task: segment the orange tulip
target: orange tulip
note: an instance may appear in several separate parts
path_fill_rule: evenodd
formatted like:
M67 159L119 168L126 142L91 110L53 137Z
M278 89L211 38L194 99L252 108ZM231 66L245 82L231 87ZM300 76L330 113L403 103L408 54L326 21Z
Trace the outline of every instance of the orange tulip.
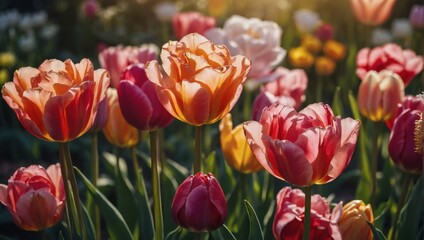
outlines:
M330 40L326 41L323 47L323 51L326 56L336 61L340 61L341 60L345 57L346 53L346 49L345 45L337 41L333 40Z
M148 77L156 86L156 91L160 101L165 108L176 118L182 121L196 126L200 126L206 124L211 124L220 120L231 110L239 98L251 64L250 60L243 56L238 56L231 57L227 48L222 45L216 45L201 35L194 33L185 36L179 42L171 41L165 44L162 48L161 54L163 73L160 68L157 61L150 61L146 67L146 72Z
M342 215L338 223L341 234L343 240L355 240L359 239L364 240L369 240L373 239L373 235L370 227L367 222L374 223L373 211L370 204L365 205L363 201L359 200L353 200L343 206L342 211Z
M66 142L74 139L82 135L89 130L96 116L99 103L104 97L106 89L109 84L109 76L106 70L100 69L94 71L92 63L87 59L82 59L80 63L75 64L69 59L63 62L55 59L44 61L38 68L26 67L21 68L15 72L13 82L9 82L4 85L2 89L3 97L7 103L15 112L19 120L26 130L36 137L47 141Z
M320 51L322 47L322 43L321 43L320 39L315 36L311 35L306 35L302 38L301 42L301 46L305 48L309 51L313 53L316 53Z
M137 144L139 140L139 134L138 130L127 122L123 116L119 104L117 90L113 88L108 88L107 92L108 108L108 113L106 126L103 128L103 132L107 140L114 145L122 148L131 147Z
M246 174L258 171L262 169L262 166L258 160L254 156L247 142L244 132L242 124L237 125L233 130L233 125L231 117L231 114L227 114L221 121L219 126L220 130L220 139L222 151L225 159L228 164L234 169L241 172Z
M388 19L390 15L396 0L350 0L353 10L354 14L358 21L366 25L377 26L383 23Z
M332 74L333 74L334 70L335 70L336 64L332 59L324 56L323 56L316 58L315 69L316 73L321 76L328 76Z
M381 121L385 121L391 118L396 113L399 103L401 103L404 97L404 84L399 75L388 70L384 70L380 72L371 71L366 74L359 87L358 94L358 102L359 108L362 114L369 119L376 122Z

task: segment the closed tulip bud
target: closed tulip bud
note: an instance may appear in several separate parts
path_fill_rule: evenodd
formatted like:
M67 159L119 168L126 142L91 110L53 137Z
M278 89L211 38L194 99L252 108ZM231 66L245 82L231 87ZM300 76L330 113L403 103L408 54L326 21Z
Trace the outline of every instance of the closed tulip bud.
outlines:
M350 0L353 11L355 16L357 20L366 25L377 26L385 22L389 18L394 5L397 0Z
M323 76L327 76L331 75L335 71L336 63L330 58L323 56L317 58L315 64L315 70L318 75Z
M302 38L301 45L301 46L305 48L309 51L313 53L316 53L320 51L322 47L322 43L321 43L320 39L312 35L306 35Z
M385 121L391 118L396 113L399 103L401 103L404 97L404 85L402 79L396 74L388 70L384 70L380 72L371 71L366 75L359 86L358 95L358 102L359 108L362 114L369 119L376 122L381 121Z
M326 41L323 47L323 51L326 56L336 61L340 61L341 60L345 57L346 53L346 46L343 44L337 41L333 40L328 40L330 41Z
M303 47L296 47L298 48L294 48L290 49L288 55L290 64L294 67L298 68L307 69L311 67L313 65L314 61L314 57L308 50Z
M424 5L414 5L411 10L410 13L409 18L411 25L415 27L415 28L424 29Z
M197 174L189 176L178 188L174 197L171 208L173 218L178 225L191 231L196 232L212 231L221 226L225 221L227 213L227 205L225 196L218 182L211 173L205 174L198 172Z
M326 41L332 39L334 34L334 29L332 25L328 23L325 23L318 27L315 33L316 36L322 41Z
M342 215L338 223L341 234L343 240L359 240L357 239L365 240L369 240L373 239L373 235L370 227L367 222L374 223L373 211L370 204L365 205L363 201L359 200L353 200L343 206L342 211Z
M39 231L51 227L61 220L65 207L65 192L60 168L60 164L53 164L46 169L37 165L32 165L26 168L20 168L8 179L8 185L0 184L0 202L5 205L12 216L14 222L21 228L28 231Z
M16 62L16 58L14 54L10 52L2 52L4 53L0 53L0 67L10 68L10 67L14 66Z
M241 124L237 125L233 130L233 125L230 113L222 119L220 125L219 124L221 146L224 157L227 163L234 169L241 172L246 174L258 171L262 169L262 165L259 162L254 156L247 142L243 129L243 125Z

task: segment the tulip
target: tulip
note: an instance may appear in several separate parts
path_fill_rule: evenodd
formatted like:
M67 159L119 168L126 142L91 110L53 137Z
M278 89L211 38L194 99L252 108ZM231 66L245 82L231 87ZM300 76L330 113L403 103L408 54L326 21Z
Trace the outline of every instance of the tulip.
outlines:
M111 76L111 87L117 88L119 82L122 74L129 65L136 63L140 63L144 64L148 62L157 58L158 48L153 44L144 44L138 47L134 46L123 46L119 45L115 47L109 47L104 49L100 52L98 56L100 65L104 68L108 70Z
M393 127L390 134L389 143L388 147L391 158L397 167L408 173L415 174L420 174L423 169L423 142L422 123L423 101L421 98L421 104L415 104L407 108L398 107L402 111L395 119Z
M323 56L316 58L315 66L315 70L318 75L323 76L327 76L331 75L335 71L336 63L330 58Z
M227 114L227 116L222 119L219 126L220 132L220 137L221 147L224 157L226 161L232 168L245 174L256 172L262 169L262 165L257 161L247 143L242 124L237 125L233 130L233 125L231 117L231 114Z
M338 177L350 162L356 143L360 125L359 121L348 118L335 117L329 105L321 103L311 104L299 112L287 105L282 105L277 103L265 108L262 113L260 121L249 121L244 123L245 135L254 154L265 169L274 176L297 186L310 186L314 184L324 184L333 180Z
M373 235L370 227L367 222L373 224L374 222L373 212L370 204L366 205L364 203L362 200L353 200L343 206L342 211L342 215L338 223L341 235L343 240L355 240L359 239L364 240L373 240Z
M392 118L386 121L386 126L391 130L393 127L394 121L404 110L409 109L419 110L424 111L424 103L421 97L408 95L407 97L406 95L401 104L398 104L398 107L396 112L395 115L392 116Z
M182 227L194 232L202 232L215 230L223 224L226 218L227 212L227 205L225 196L217 180L211 173L205 174L198 172L197 174L189 176L178 188L176 192L171 206L172 216L176 223Z
M3 52L1 53L0 54L0 67L10 68L15 65L16 61L16 58L14 54L10 52Z
M69 59L64 62L57 60L46 60L38 68L26 67L21 68L15 72L13 82L5 83L2 89L3 97L7 103L15 112L19 120L26 130L33 135L43 140L61 142L68 142L82 135L90 129L96 116L99 103L104 98L106 89L109 84L109 76L106 70L100 69L94 71L92 63L87 59L83 59L80 63L75 64Z
M345 45L337 41L333 40L328 40L330 41L326 41L323 47L323 51L326 56L336 61L340 61L341 60L345 57L346 53L346 49Z
M312 35L306 35L302 38L301 42L301 46L303 47L312 53L316 53L320 51L322 47L322 43L321 43L320 39Z
M9 71L6 69L1 69L0 72L0 86L1 86L8 81L9 81Z
M288 55L290 64L294 67L297 68L307 69L311 67L313 65L314 61L314 56L306 49L302 47L296 47L298 48L294 48L290 49Z
M366 25L375 26L381 25L383 23L389 18L394 5L397 0L350 0L351 5L354 14L357 20Z
M358 95L358 102L359 108L362 114L373 122L385 121L391 118L396 112L398 104L401 103L404 97L404 84L398 75L388 70L384 70L380 72L371 71L366 75L359 86Z
M117 90L112 88L107 88L108 113L107 122L105 127L103 128L103 132L106 138L110 143L114 145L122 148L126 148L131 147L137 144L139 140L139 132L136 128L132 126L127 122L122 114L119 103Z
M39 231L51 227L60 221L64 212L65 206L65 192L60 168L60 164L53 164L46 169L37 165L32 165L26 168L22 167L15 171L8 181L8 185L0 184L0 202L5 205L10 213L15 224L21 228L28 231Z
M415 28L424 29L424 5L414 5L411 9L409 16L409 18L411 25L415 27Z
M176 118L184 122L192 125L199 126L206 124L211 124L220 120L231 110L239 98L250 67L250 61L244 56L237 56L231 57L227 48L222 45L216 45L201 35L194 33L182 38L179 42L171 41L167 43L163 46L161 54L163 73L160 68L157 61L152 61L147 64L146 71L148 77L156 86L156 90L159 100L168 112Z
M97 1L95 0L86 0L84 3L84 12L85 16L91 18L96 16L99 10L99 5Z
M294 21L296 26L298 30L304 33L313 33L321 23L321 19L317 13L308 9L299 9L301 10L297 10L294 14Z
M259 81L268 74L283 60L287 51L280 47L281 41L282 30L277 23L270 21L263 21L257 18L245 18L241 16L234 15L225 22L223 29L215 28L209 30L204 33L206 37L216 44L224 44L233 56L238 54L246 56L253 64L249 73L249 77Z
M263 109L268 106L274 103L278 102L282 104L287 104L297 109L299 108L301 104L305 101L305 91L307 87L308 82L308 78L306 73L304 70L300 69L289 70L282 67L278 67L273 74L277 77L274 81L266 83L263 88L261 93L255 98L253 105L253 120L259 120Z
M205 16L198 12L181 12L174 15L172 23L173 23L173 28L175 36L179 39L190 33L198 33L202 35L209 29L214 28L216 24L215 18L211 17Z
M334 29L332 25L328 23L326 23L321 25L316 29L315 34L321 41L326 41L332 39L334 34Z
M303 235L305 208L304 204L305 194L299 189L292 189L289 187L285 187L279 191L276 198L276 210L273 225L273 232L274 238L278 240L289 239L302 239ZM317 194L316 194L311 197L311 207L310 232L309 239L318 239L323 240L342 239L340 233L337 223L341 216L341 203L336 206L331 213L329 204L326 199Z
M404 50L398 45L391 43L381 46L370 49L368 48L363 48L358 52L356 60L357 66L356 74L362 80L369 70L374 70L378 72L385 69L391 70L400 76L406 87L414 77L423 69L424 65L424 58L421 56L417 56L412 50L408 49Z

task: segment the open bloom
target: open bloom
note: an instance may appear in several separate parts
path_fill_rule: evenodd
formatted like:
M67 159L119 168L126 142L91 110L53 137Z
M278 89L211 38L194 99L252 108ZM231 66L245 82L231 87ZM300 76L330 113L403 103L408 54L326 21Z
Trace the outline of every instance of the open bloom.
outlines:
M176 118L189 124L199 126L205 124L210 124L220 120L231 110L239 98L250 67L250 62L246 57L238 55L231 57L227 48L222 45L216 45L201 35L194 33L182 38L179 42L171 41L167 43L163 46L161 54L163 73L160 68L157 61L150 61L146 67L146 72L148 77L156 86L156 92L162 105Z
M305 194L299 189L292 189L289 187L285 187L279 191L276 198L276 211L273 224L273 234L275 239L280 240L288 240L302 239L303 234L305 207ZM331 212L329 204L326 199L317 194L316 195L311 196L310 233L309 239L332 240L341 240L342 238L337 223L341 216L341 202Z
M173 218L178 225L191 231L198 232L211 231L216 229L224 223L227 213L227 205L225 196L218 181L216 179L211 173L205 174L198 172L197 174L189 176L178 188L174 197L171 208Z
M404 84L398 75L388 70L384 70L380 72L371 71L366 75L359 86L358 95L358 102L359 108L362 114L369 119L376 122L381 121L385 121L391 118L396 113L398 106L398 104L402 102L404 97Z
M357 67L356 74L362 80L369 70L374 70L378 72L385 69L391 70L400 76L406 87L412 79L423 69L424 65L424 58L421 56L417 56L414 51L409 49L403 50L400 46L393 43L389 43L382 46L379 46L371 49L369 48L364 48L359 51L356 59Z
M355 16L357 20L366 25L375 26L379 25L383 23L388 19L390 15L396 0L350 0L351 5Z
M267 171L276 177L297 186L309 186L313 184L323 184L331 181L338 177L350 162L356 143L360 125L359 121L348 118L335 117L329 105L321 103L316 103L310 105L298 112L288 105L274 104L264 109L259 122L251 121L244 123L245 134L253 153Z
M246 174L258 171L262 169L262 166L253 154L247 142L243 129L242 123L233 128L233 122L232 124L231 114L227 114L227 116L222 119L219 126L220 132L220 138L221 148L225 159L228 164L234 169L241 172Z
M371 229L367 222L374 223L373 211L370 204L366 205L364 203L362 200L353 200L344 205L342 209L342 215L338 223L341 235L343 240L359 240L357 239L366 240L373 240L373 235Z
M234 15L225 22L223 29L215 28L209 30L205 32L205 36L216 44L224 44L230 51L233 56L238 54L246 56L252 63L252 68L249 73L249 77L252 78L259 79L265 76L282 61L286 54L286 50L280 47L281 41L282 30L277 23L269 21L263 21L257 18L245 18L241 16Z
M48 141L66 142L74 139L82 135L89 130L94 120L97 113L99 102L103 100L107 86L109 85L109 76L106 70L100 69L94 71L92 63L87 59L82 59L80 63L75 64L69 59L64 62L54 59L44 61L38 68L26 67L21 68L15 72L13 82L6 83L3 87L2 91L3 97L7 103L15 112L19 120L28 132L41 139Z
M143 64L135 64L129 66L122 75L122 79L118 86L118 95L120 107L123 115L128 122L135 127L142 130L153 130L165 127L172 122L173 118L169 113L162 105L159 101L155 89L155 85L147 77Z
M289 70L283 67L279 67L272 73L276 76L276 80L266 83L263 87L261 92L255 99L253 105L253 120L259 120L263 109L268 106L274 103L278 102L282 104L287 104L297 109L299 108L301 104L305 101L305 91L307 87L308 82L308 78L306 73L303 69L299 69Z
M198 33L202 35L209 29L214 28L216 24L215 18L211 17L205 16L198 12L180 12L175 14L173 18L173 28L175 36L179 39L190 33Z
M14 222L22 229L30 231L39 231L50 227L61 221L65 206L65 192L60 168L60 164L54 164L45 169L38 165L32 165L26 168L22 167L15 171L8 181L8 185L0 184L0 202L5 205L12 216Z
M129 65L136 63L140 63L144 64L148 62L157 58L158 53L158 49L156 45L152 44L144 44L140 46L125 46L119 45L114 47L110 47L106 48L99 52L98 58L101 66L109 71L111 78L111 87L116 88L121 78L122 74Z

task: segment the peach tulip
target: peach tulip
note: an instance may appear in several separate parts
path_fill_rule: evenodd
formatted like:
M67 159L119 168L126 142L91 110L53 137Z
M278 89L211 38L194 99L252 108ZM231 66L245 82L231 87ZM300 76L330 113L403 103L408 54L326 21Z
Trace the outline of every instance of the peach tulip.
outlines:
M324 184L333 180L338 177L350 162L357 140L360 125L359 121L349 118L336 117L328 105L321 103L311 104L299 112L290 106L276 103L263 110L260 121L249 121L244 123L244 128L247 140L255 156L268 172L278 178L297 186L310 186L314 184Z
M227 48L222 45L216 45L201 35L194 33L185 36L179 42L171 41L165 44L162 49L161 54L163 73L157 61L152 61L147 64L146 71L148 77L156 86L156 90L159 100L172 116L184 122L197 126L214 123L223 118L232 108L239 98L250 67L250 62L246 57L237 55L232 58Z
M9 179L7 185L0 184L0 202L5 205L12 216L14 222L21 228L28 231L39 231L51 227L60 221L64 212L65 206L65 192L60 168L60 164L54 164L45 169L38 165L32 165L26 168L22 167L17 170Z
M351 5L354 14L357 20L366 25L375 26L381 25L383 23L390 17L393 7L397 0L350 0Z
M104 98L106 89L109 84L109 76L106 70L102 69L94 70L93 65L88 59L82 59L80 63L75 64L69 59L63 62L55 59L44 61L38 68L26 67L21 68L15 72L13 82L9 82L4 85L2 89L3 97L7 103L15 112L19 120L26 130L35 136L43 140L49 141L64 142L70 141L82 135L90 129L96 116L99 104Z
M174 15L172 23L173 23L173 28L175 36L179 39L190 33L198 33L202 35L209 29L214 28L216 24L216 20L212 17L205 16L198 12L180 12Z
M243 129L242 123L233 128L233 122L232 124L231 114L227 114L227 116L222 119L219 126L220 132L220 138L221 148L225 159L228 164L234 169L243 173L247 174L261 170L262 166L259 162L254 156L247 142Z
M370 227L368 224L369 221L372 225L374 222L374 218L372 209L370 204L366 205L364 203L362 200L353 200L344 205L342 209L342 215L338 223L339 227L343 240L359 240L357 239L366 240L373 240L373 235Z
M384 70L380 72L371 71L366 75L359 86L358 95L358 103L361 113L367 118L375 122L388 120L397 112L398 104L402 102L404 97L404 84L398 75L388 70Z

